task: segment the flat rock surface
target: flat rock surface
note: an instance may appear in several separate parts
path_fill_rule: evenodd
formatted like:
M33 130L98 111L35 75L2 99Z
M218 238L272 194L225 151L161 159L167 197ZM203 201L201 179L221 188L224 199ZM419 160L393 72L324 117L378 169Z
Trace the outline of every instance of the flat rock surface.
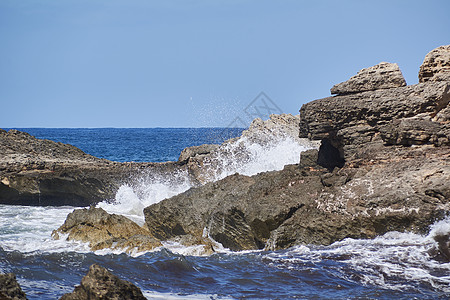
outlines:
M371 91L379 89L386 89L406 86L406 82L397 64L393 63L382 62L374 66L360 70L357 74L346 81L335 85L331 89L331 94L340 94L338 95Z

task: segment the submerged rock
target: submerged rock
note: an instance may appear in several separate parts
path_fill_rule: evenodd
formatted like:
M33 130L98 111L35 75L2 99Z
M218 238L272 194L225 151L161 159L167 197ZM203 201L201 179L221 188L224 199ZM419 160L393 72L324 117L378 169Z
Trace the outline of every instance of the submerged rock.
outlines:
M52 236L55 240L65 236L67 240L74 240L89 243L90 248L94 251L106 248L123 250L129 253L134 251L139 252L152 250L163 245L156 239L148 231L124 216L113 214L109 214L101 208L90 207L89 209L77 209L68 215L64 224L52 233Z
M9 274L0 274L0 299L3 300L23 300L27 299L26 295L25 294L22 290L16 279L16 278L15 274L11 273L7 273Z
M64 300L98 300L102 299L121 300L135 300L140 299L144 300L146 299L139 288L132 283L121 279L110 272L106 269L96 264L91 265L87 274L83 277L79 286L75 287L74 292L64 295L59 299Z
M406 86L406 82L397 64L393 63L382 62L374 66L360 70L357 74L346 81L335 85L331 89L331 94L336 94L340 95L370 91L381 89L388 89Z
M444 45L446 46L441 46L429 52L425 57L424 61L420 67L419 74L419 82L438 81L450 81L450 45Z

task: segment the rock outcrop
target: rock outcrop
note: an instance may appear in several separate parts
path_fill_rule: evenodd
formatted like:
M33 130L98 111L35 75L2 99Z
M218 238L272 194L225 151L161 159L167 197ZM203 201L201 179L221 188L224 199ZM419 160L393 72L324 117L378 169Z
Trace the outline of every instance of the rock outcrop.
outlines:
M146 298L138 287L132 283L121 279L110 272L106 269L96 264L91 265L87 274L83 277L79 286L75 287L74 292L64 295L59 299L64 300L98 300L102 299L121 300L145 300Z
M205 244L205 252L214 252L214 243L208 243L210 238L233 250L260 249L281 249L300 244L328 244L347 238L372 238L392 230L425 233L433 222L446 216L450 210L450 108L450 81L431 81L410 86L391 87L330 97L313 101L302 106L299 118L287 115L274 117L267 121L255 120L241 138L231 140L216 148L195 150L183 160L193 178L205 184L145 208L145 230L145 236L162 241L184 241L191 244L201 243ZM246 155L238 148L243 139L249 139L256 143L270 143L272 137L298 131L300 138L320 141L320 147L302 153L300 164L285 166L284 170L261 173L253 176L234 174L212 183L208 176L217 174L224 165L213 166L212 159L223 159L228 155L237 160ZM443 233L437 249L444 257L448 248L448 233ZM80 224L90 217L85 216L74 222ZM299 121L296 128L291 125L293 119ZM123 222L114 219L113 224ZM285 119L287 128L282 127Z
M130 180L131 175L138 175L144 170L152 169L156 172L169 172L183 167L176 163L119 163L93 157L73 146L47 140L37 139L27 133L14 130L8 132L0 129L0 204L21 205L53 205L88 206L107 199L113 199L119 187Z
M360 70L357 74L346 81L335 85L331 89L331 94L336 94L340 95L356 93L381 89L388 89L406 86L406 82L397 64L384 62L382 62L374 66Z
M420 68L419 73L419 82L438 81L450 81L450 44L445 46L441 46L433 50L427 54Z
M207 184L148 207L144 210L147 228L157 238L166 239L187 234L198 237L207 235L233 250L256 249L278 249L300 244L328 244L346 238L371 238L392 230L425 233L434 221L444 217L450 211L450 135L448 129L450 93L450 81L420 83L412 86L389 86L389 82L378 85L389 87L368 91L354 90L352 94L341 95L313 101L302 106L300 113L300 137L322 141L319 150L312 150L302 154L302 160L299 165L286 166L283 171L275 171L251 176L233 175L216 182Z
M9 273L7 274L0 274L0 299L3 300L26 300L27 298L25 294L22 290L16 279L16 277L13 273Z
M243 165L249 163L253 159L251 150L258 146L262 148L273 147L282 141L287 139L312 148L318 148L318 143L298 136L299 124L299 116L294 116L290 114L281 114L279 115L271 115L269 119L265 121L259 118L255 119L251 124L248 129L243 131L240 137L228 140L217 146L206 145L188 148L183 151L179 160L184 162L190 175L192 181L198 185L205 184L235 173Z
M106 248L115 249L120 249L130 253L134 251L140 252L152 250L163 245L158 240L152 237L149 232L124 216L113 214L109 214L101 208L90 207L89 209L77 209L68 215L65 222L61 227L54 231L52 235L54 239L59 239L62 235L68 240L74 240L89 243L90 248L94 251Z

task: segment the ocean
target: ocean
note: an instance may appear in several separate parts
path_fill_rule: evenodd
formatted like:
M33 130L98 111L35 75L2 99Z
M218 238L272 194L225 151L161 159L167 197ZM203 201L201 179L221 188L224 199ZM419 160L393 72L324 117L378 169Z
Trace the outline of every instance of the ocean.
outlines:
M0 273L14 272L28 299L56 299L73 290L75 285L79 284L91 264L97 263L121 278L131 281L139 287L148 299L396 299L450 299L450 264L431 259L427 251L435 246L433 236L438 232L450 232L450 218L432 224L428 234L420 235L411 233L389 232L372 240L346 239L328 246L302 245L279 251L254 251L234 252L224 248L210 256L201 256L195 247L185 247L172 243L167 243L162 247L150 252L126 254L116 250L103 250L92 252L85 243L51 239L51 232L59 227L74 207L35 207L0 205ZM95 156L117 161L151 161L156 162L177 160L181 150L185 147L207 143L219 143L228 138L240 135L242 129L204 128L199 129L177 128L133 129L32 129L20 129L34 136L72 144ZM183 183L176 186L166 180L138 178L135 186L122 186L118 192L114 203L99 203L106 211L123 214L138 222L143 222L141 208L186 190L190 187L189 182L176 180ZM280 140L278 144L262 148L247 144L253 160L237 167L234 171L248 175L270 170L280 170L286 164L297 163L301 151L307 149L307 145L300 145L288 140ZM135 189L145 190L145 194Z

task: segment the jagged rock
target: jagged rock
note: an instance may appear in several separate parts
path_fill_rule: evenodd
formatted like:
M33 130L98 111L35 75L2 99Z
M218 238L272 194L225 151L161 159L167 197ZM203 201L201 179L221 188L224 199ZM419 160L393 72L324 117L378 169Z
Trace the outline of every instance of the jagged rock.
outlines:
M384 142L380 139L380 128L392 121L419 115L431 117L436 115L447 106L450 100L450 84L446 82L430 82L404 87L381 90L348 95L330 97L313 101L303 105L300 111L300 137L321 140L327 139L333 147L339 150L340 156L347 161L354 159L368 157L374 153L367 153ZM368 147L369 143L373 146Z
M317 152L311 151L303 154L299 166L287 166L281 171L268 172L249 177L240 175L232 175L222 180L199 187L145 208L144 212L148 229L158 238L165 239L188 234L198 238L206 233L212 238L232 250L255 249L279 249L301 244L329 244L345 238L372 238L390 231L408 231L425 234L429 225L446 215L450 209L450 153L447 117L450 98L450 84L446 82L427 82L411 86L387 86L375 90L336 96L313 101L301 106L299 126L300 137L321 140L321 146Z
M155 239L149 232L124 216L113 214L109 214L101 208L90 207L89 209L77 209L68 215L63 225L52 233L53 238L59 239L61 235L67 235L67 240L75 240L89 243L90 248L94 251L106 248L117 249L122 249L129 253L135 251L148 251L158 247L162 246L159 240Z
M419 83L430 81L450 81L450 45L444 45L446 46L441 46L429 52L425 57L424 61L420 67L419 74Z
M315 141L311 141L304 138L299 138L298 134L299 128L299 116L294 116L290 114L282 114L278 115L272 114L268 120L264 121L257 117L251 124L248 129L243 131L240 137L231 139L226 141L208 154L192 156L188 158L186 165L192 180L198 184L202 184L216 180L225 176L224 174L230 174L236 170L243 164L249 162L254 154L250 152L250 149L258 145L265 148L277 145L281 141L288 139L310 148L317 148L319 144ZM252 145L252 147L247 146Z
M59 299L64 300L98 300L102 299L121 300L131 300L140 299L144 300L146 299L139 288L130 282L119 278L104 268L96 264L91 265L87 274L83 277L79 286L75 287L74 292L64 295Z
M178 160L179 162L183 162L188 160L189 158L194 157L197 155L203 155L211 153L219 147L219 145L213 144L203 144L205 145L194 146L185 148L181 153Z
M15 274L11 273L7 273L9 274L0 274L0 299L3 300L23 300L27 299L25 294L22 290L16 279L16 278Z
M53 205L88 206L107 199L113 199L117 191L122 184L128 182L131 174L139 174L146 170L152 169L156 172L170 172L176 169L185 168L176 163L119 163L93 157L73 146L47 140L37 139L27 133L14 130L7 132L1 129L0 134L0 203L12 205L33 205L40 206Z
M145 218L147 227L154 236L162 240L170 239L174 237L189 234L198 238L203 237L205 230L210 237L224 246L233 250L256 249L262 249L270 236L270 232L291 216L302 204L301 197L309 197L295 186L299 183L292 179L292 175L300 172L297 166L290 166L283 172L267 172L250 177L236 174L214 183L209 183L201 187L191 189L186 192L152 205L144 209ZM321 186L320 179L315 182L310 182Z
M335 85L331 89L331 94L336 94L340 95L370 91L381 89L387 89L406 86L406 82L397 64L393 63L382 62L374 66L360 70L357 74L346 81Z

